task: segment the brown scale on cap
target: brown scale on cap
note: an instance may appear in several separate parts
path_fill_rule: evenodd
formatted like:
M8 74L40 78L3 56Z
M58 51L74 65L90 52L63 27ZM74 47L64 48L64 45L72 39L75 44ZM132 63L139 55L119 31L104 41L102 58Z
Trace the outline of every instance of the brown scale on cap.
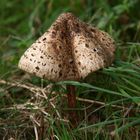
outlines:
M19 68L30 73L40 77L55 81L68 80L79 80L80 78L84 78L90 73L110 65L114 59L115 46L114 41L107 33L102 31L83 22L76 18L73 14L69 13L63 13L58 18L46 32L34 43L27 50L21 58L19 62Z

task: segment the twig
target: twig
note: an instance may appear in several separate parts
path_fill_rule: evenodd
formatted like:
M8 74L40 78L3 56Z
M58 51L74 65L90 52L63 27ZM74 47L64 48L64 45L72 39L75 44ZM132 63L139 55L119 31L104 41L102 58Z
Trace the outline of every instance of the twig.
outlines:
M56 110L56 106L50 101L50 105L53 107L56 112L56 114L57 114L60 119L61 117L57 109ZM47 100L48 98L43 90L42 93L45 99Z
M31 84L26 85L28 84L22 84L18 82L10 82L3 80L0 79L0 84L3 84L15 87L19 87L22 88L27 89L32 92L35 93L40 92L44 91L42 92L48 93L46 88L42 88L35 86ZM49 87L49 86L48 85L48 87Z
M109 104L102 102L88 99L84 99L84 98L77 97L76 99L79 101L84 102L95 104L97 104L105 106L111 105L110 106L115 108L128 110L129 108L128 107L124 107L117 105Z
M46 86L49 88L42 88L29 84L31 85L22 84L18 82L8 82L4 80L0 80L0 84L4 84L16 87L24 88L29 90L30 91L34 93L41 93L44 95L38 94L38 96L43 97L47 100L48 100L48 97L45 95L49 93L48 91L50 91L51 85ZM50 105L55 109L56 113L60 119L61 117L54 104L50 101Z
M34 124L35 124L39 127L40 127L40 123L36 120L35 119L33 115L30 115L30 118Z
M133 109L134 105L135 104L130 104L132 105L128 108L129 109L125 111L127 112L125 112L123 117L125 118L131 111Z
M42 90L42 88L29 84L31 85L21 84L18 82L8 82L4 80L0 80L0 84L6 84L7 85L19 87L27 89L34 93L39 92L39 93L43 93L43 95L39 95L39 96L44 97L47 99L47 96L44 94L47 94L51 87L49 86L51 85L46 86L49 88L47 89L48 88L43 88ZM81 98L77 97L76 99L79 101L84 102L95 104L104 105L105 106L110 105L111 107L120 109L129 110L129 108L128 107L124 107L117 105L110 104L112 105L108 104L107 104L103 102L93 100ZM62 95L65 97L66 97L66 95ZM136 111L139 112L140 112L140 111ZM58 114L57 115L60 117ZM134 110L133 108L132 110Z
M39 140L38 133L36 125L37 123L37 125L41 125L39 123L35 121L34 117L31 115L30 114L30 118L33 124L35 134L36 140ZM36 123L36 124L35 124L35 123Z

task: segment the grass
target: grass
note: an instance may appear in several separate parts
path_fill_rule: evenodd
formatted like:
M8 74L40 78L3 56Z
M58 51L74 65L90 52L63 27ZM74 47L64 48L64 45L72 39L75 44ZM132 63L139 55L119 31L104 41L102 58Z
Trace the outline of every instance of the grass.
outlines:
M102 1L102 0L95 1L89 0L73 0L49 0L34 0L22 1L14 0L13 1L5 0L0 2L0 83L0 137L6 140L12 138L17 140L28 139L26 140L37 139L47 139L51 140L55 139L60 140L113 140L111 139L120 140L139 140L140 136L140 52L140 17L139 8L140 2L137 0L118 0L114 1L106 0ZM27 74L18 69L17 65L20 57L23 53L41 34L45 32L60 13L69 11L72 12L82 20L108 32L116 41L117 48L115 60L112 66L99 71L88 76L85 80L80 82L68 81L53 83ZM65 88L67 84L75 85L77 90L78 104L76 109L80 117L80 121L77 127L72 129L67 116L69 110L67 107L66 98L65 96L67 92Z

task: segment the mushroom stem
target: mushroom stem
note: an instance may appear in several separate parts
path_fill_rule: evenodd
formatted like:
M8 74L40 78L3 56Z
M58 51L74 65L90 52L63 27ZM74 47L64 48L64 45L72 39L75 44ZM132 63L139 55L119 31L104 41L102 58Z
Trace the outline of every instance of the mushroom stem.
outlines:
M74 109L76 106L76 99L75 90L75 86L71 85L67 85L68 95L67 93L68 103L68 107L72 109ZM69 116L69 117L72 122L73 123L77 123L78 119L78 117L76 113L76 111L72 110L71 109Z

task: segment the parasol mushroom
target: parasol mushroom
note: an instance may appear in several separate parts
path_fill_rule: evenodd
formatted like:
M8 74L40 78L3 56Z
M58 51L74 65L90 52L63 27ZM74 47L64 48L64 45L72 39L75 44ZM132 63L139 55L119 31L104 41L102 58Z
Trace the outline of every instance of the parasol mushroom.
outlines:
M108 66L112 63L114 59L115 45L114 41L107 33L89 25L83 22L76 18L73 14L69 13L63 13L58 18L46 32L34 43L28 48L21 58L19 62L19 68L27 72L35 75L39 77L54 81L60 81L69 80L78 81L84 78L91 73L100 69ZM76 105L75 87L70 84L67 88L69 92L67 95L68 97L68 106L73 109ZM76 114L73 112L71 112L71 118L76 120Z

